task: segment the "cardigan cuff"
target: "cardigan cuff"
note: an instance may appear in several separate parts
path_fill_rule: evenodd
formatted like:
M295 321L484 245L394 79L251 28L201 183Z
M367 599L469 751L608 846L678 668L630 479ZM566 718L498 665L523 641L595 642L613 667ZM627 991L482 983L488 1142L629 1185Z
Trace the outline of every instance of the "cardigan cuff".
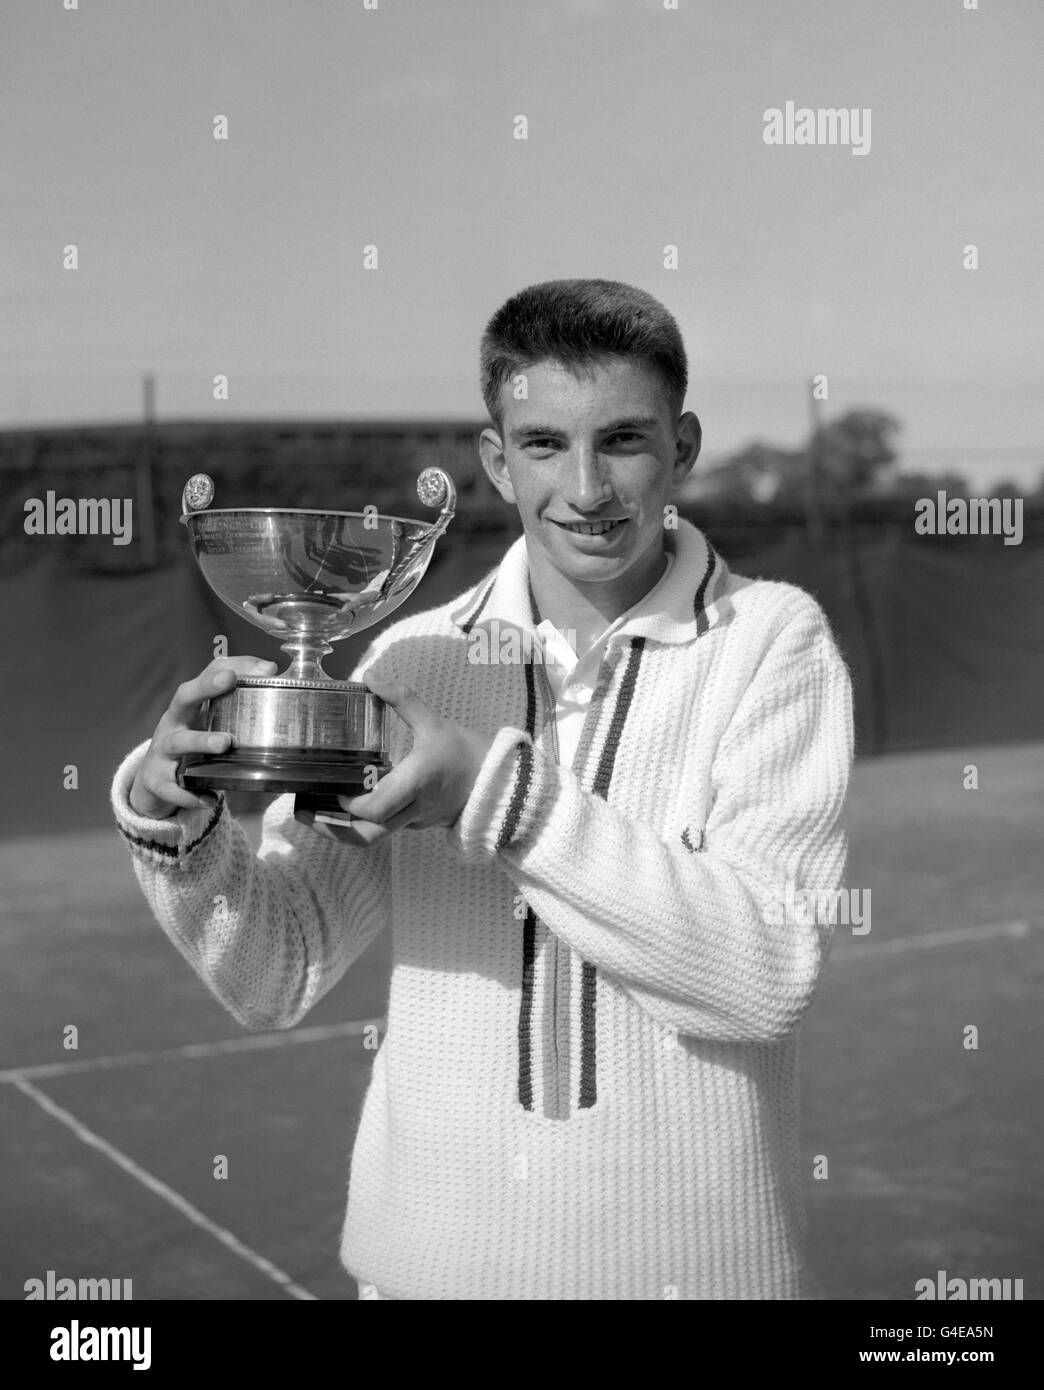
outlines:
M153 865L167 868L183 867L189 855L208 839L225 816L225 797L219 792L217 807L194 810L182 808L167 818L158 819L141 816L130 806L129 793L136 774L149 746L148 739L128 754L117 770L111 787L111 803L117 827L134 856Z
M503 850L520 848L534 836L545 822L554 796L555 782L543 756L536 750L530 737L519 729L502 728L497 734L481 766L472 791L457 821L448 833L449 842L467 863L476 863L492 859Z

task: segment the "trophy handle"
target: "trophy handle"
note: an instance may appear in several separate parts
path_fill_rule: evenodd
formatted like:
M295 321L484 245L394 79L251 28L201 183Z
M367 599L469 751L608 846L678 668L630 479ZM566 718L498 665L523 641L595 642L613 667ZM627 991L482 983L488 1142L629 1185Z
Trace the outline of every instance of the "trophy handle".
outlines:
M414 537L407 550L402 550L403 538L408 532L406 525L397 521L393 523L393 552L388 576L379 596L382 601L394 595L404 582L410 582L410 570L417 557L430 550L449 525L455 514L456 496L455 486L449 475L439 468L429 467L420 474L417 481L417 495L426 506L441 506L440 515L433 524L417 538L414 527Z
M182 498L182 515L179 520L185 525L191 515L208 507L213 500L215 493L215 487L212 479L207 474L199 473L191 476L183 489Z
M425 541L432 543L444 533L455 514L457 496L455 486L451 478L444 470L434 467L428 467L417 478L417 494L423 504L430 507L441 506L440 514L425 537Z

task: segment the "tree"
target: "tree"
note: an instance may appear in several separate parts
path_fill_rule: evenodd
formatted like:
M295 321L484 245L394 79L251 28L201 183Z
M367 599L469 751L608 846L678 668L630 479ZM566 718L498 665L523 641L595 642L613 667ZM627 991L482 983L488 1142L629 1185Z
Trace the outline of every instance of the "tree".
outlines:
M807 506L813 483L816 496L828 507L879 490L896 458L894 439L900 427L898 421L881 411L856 409L818 428L805 448L790 451L761 441L752 442L701 477L698 491L704 498L733 506L769 505L784 508Z
M883 412L870 409L855 409L820 427L813 435L810 444L820 488L829 500L851 500L880 489L897 457L894 441L901 427L895 418Z
M756 440L707 472L701 480L700 490L703 495L727 505L768 505L782 500L799 468L801 456Z

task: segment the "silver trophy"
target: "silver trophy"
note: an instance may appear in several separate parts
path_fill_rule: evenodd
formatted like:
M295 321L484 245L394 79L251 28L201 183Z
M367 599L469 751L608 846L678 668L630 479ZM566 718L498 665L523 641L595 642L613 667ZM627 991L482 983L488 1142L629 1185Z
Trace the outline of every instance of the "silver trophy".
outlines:
M208 701L205 728L232 735L227 754L189 756L181 760L178 780L187 790L245 790L268 794L298 793L294 811L300 820L346 820L336 796L358 794L388 770L386 707L364 684L329 679L321 665L335 642L365 630L394 611L408 598L424 575L436 544L454 516L457 491L444 471L429 467L417 479L417 493L424 505L442 509L431 524L377 514L372 507L361 513L274 508L210 510L215 485L205 473L192 476L183 491L181 523L187 527L193 555L210 587L227 606L279 640L293 660L276 678L240 678L232 690Z

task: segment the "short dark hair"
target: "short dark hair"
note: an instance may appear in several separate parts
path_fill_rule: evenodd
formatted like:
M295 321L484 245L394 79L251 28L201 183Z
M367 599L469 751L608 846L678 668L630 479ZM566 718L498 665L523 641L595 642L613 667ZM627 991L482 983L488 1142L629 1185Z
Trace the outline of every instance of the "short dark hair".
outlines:
M543 282L527 287L508 299L490 320L481 339L480 362L483 399L492 420L500 427L499 391L510 377L546 359L556 360L568 368L584 367L610 355L644 361L659 374L674 410L680 414L688 382L687 360L683 341L675 319L653 295L625 283L602 279L568 279Z

